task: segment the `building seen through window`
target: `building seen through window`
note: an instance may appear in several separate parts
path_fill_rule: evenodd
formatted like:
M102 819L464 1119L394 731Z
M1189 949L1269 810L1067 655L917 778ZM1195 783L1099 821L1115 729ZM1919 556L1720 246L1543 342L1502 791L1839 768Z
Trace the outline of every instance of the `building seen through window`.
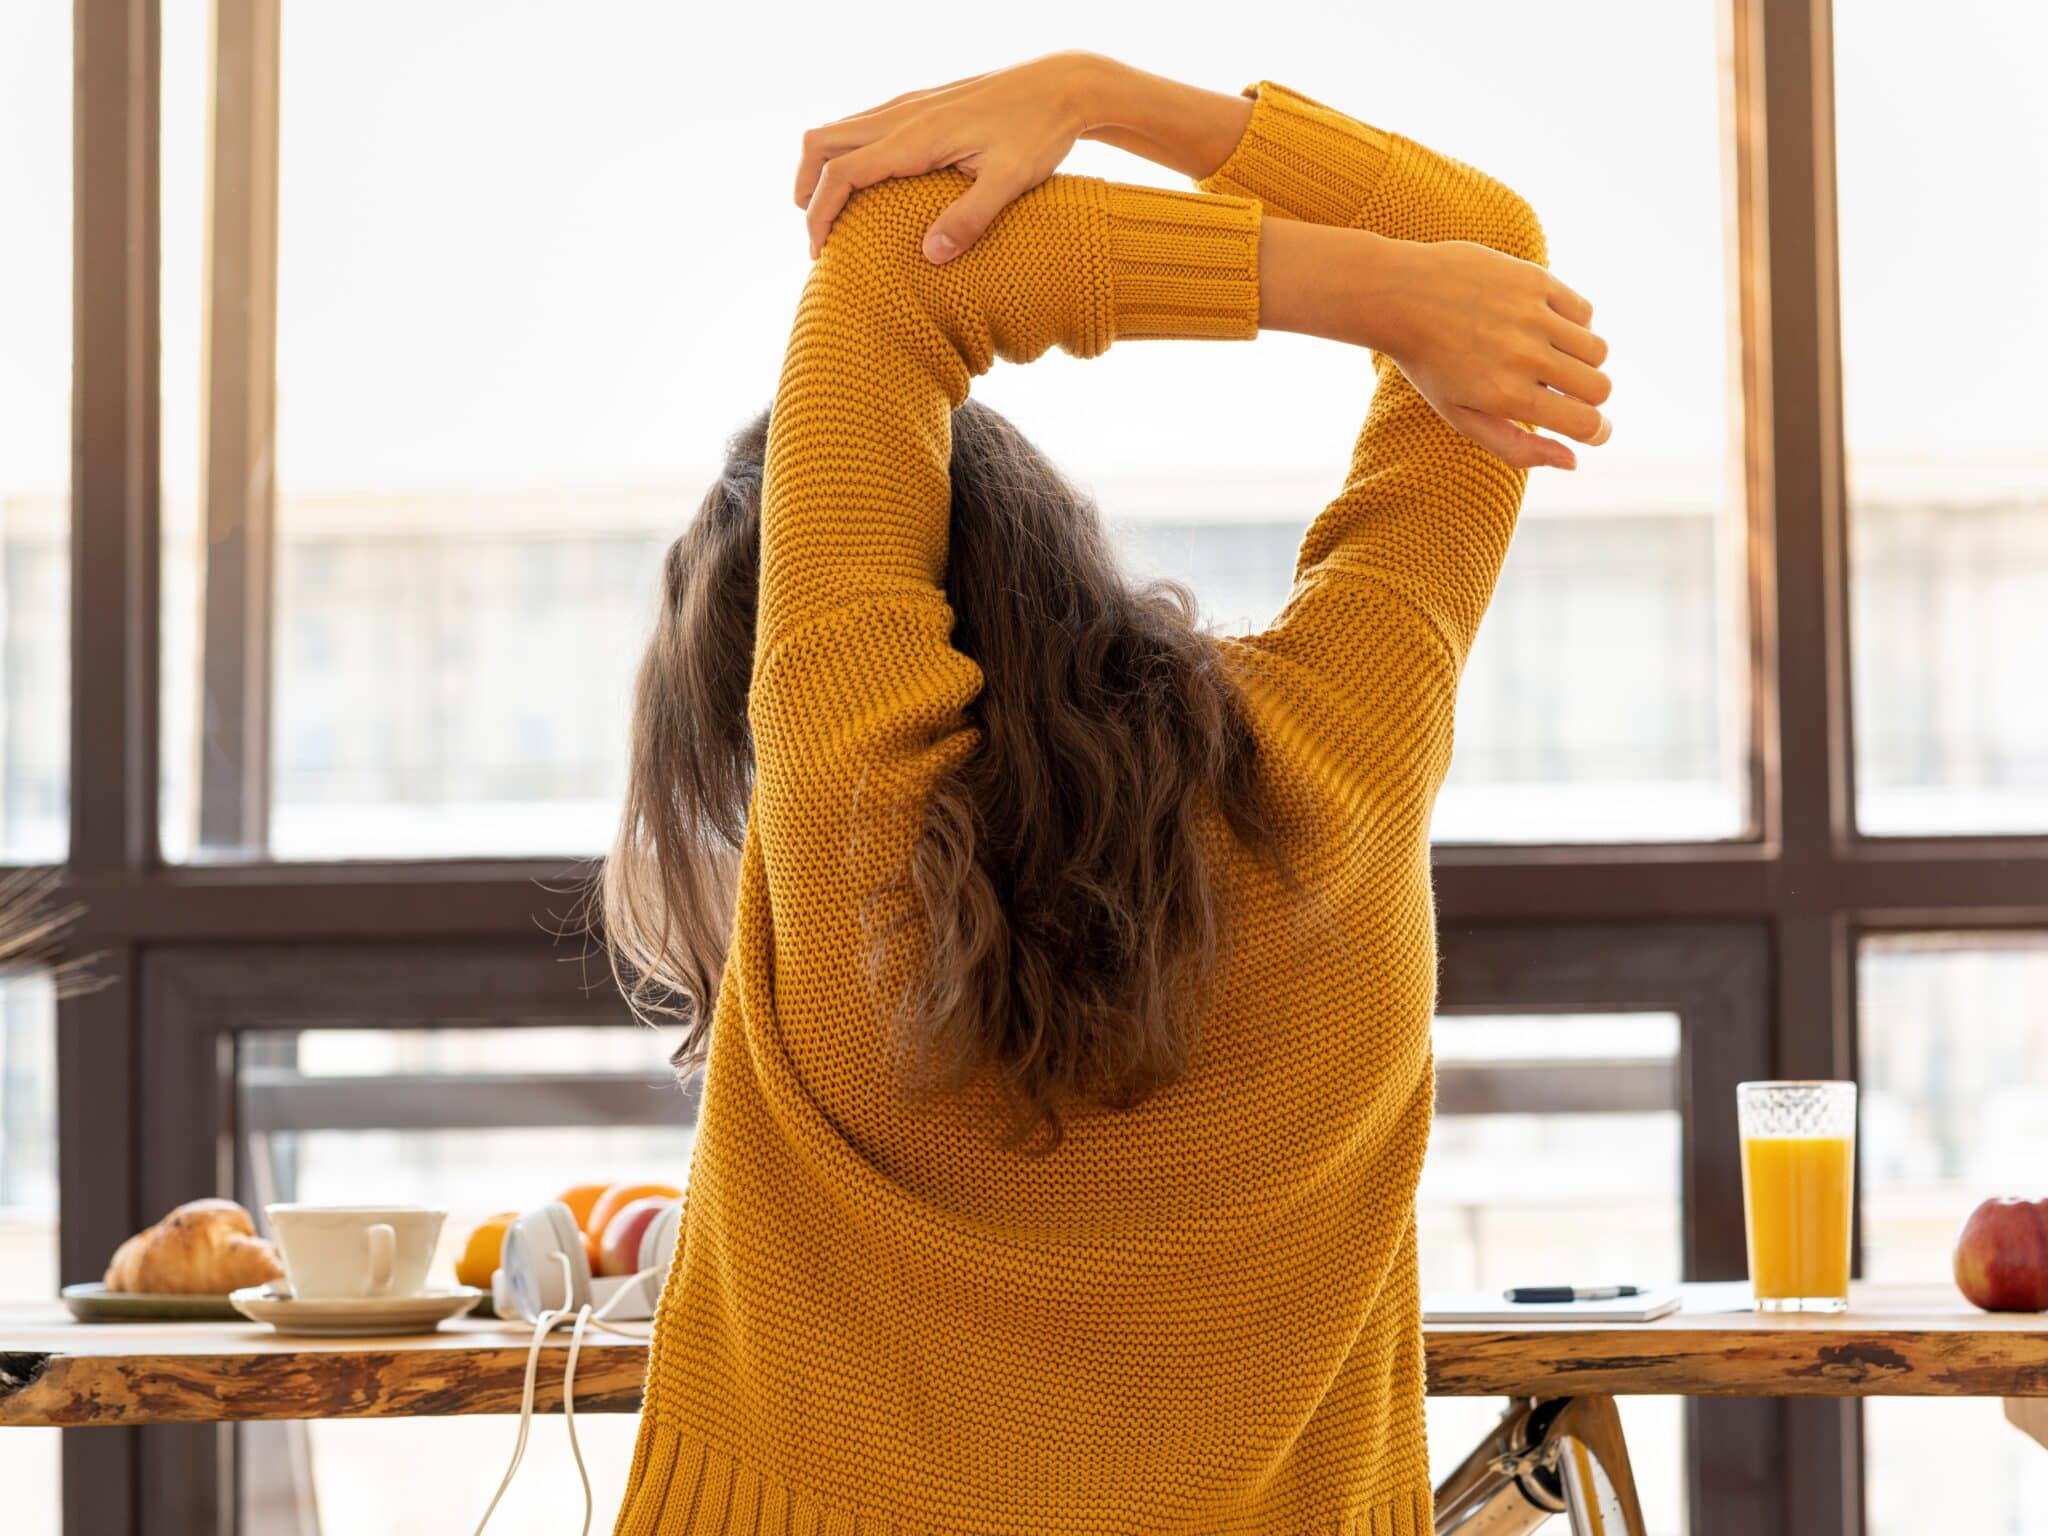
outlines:
M598 852L610 838L623 771L627 689L651 616L660 555L694 508L698 485L630 492L565 488L545 494L313 497L281 511L272 853L287 858ZM1527 515L1465 677L1452 776L1440 803L1435 836L1453 842L1672 840L1739 833L1729 664L1713 637L1725 591L1711 509L1655 499L1646 485L1639 505ZM1992 783L2013 827L2048 824L2045 712L2016 706L2037 692L2034 661L2048 650L2048 548L2038 503L2007 489L1972 500L1948 491L1888 500L1873 488L1859 513L1858 582L1890 616L1860 636L1863 676L1884 679L1860 695L1865 805L1926 806L1957 786ZM1302 520L1205 506L1183 522L1155 513L1119 519L1111 485L1103 509L1132 572L1187 581L1217 628L1239 633L1265 622L1285 603ZM0 564L23 622L61 612L66 542L55 504L24 502L8 517ZM30 845L61 837L63 751L47 731L0 734L11 835ZM62 650L22 644L8 656L7 687L27 718L65 685ZM1954 656L1967 658L1968 688L1951 687ZM1176 492L1163 484L1143 493L1148 507Z

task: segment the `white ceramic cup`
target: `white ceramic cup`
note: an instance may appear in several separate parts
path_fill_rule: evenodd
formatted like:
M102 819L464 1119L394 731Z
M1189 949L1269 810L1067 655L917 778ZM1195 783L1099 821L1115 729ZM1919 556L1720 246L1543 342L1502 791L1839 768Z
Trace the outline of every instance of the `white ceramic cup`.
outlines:
M281 1250L292 1294L299 1299L411 1297L426 1290L426 1277L447 1211L417 1206L337 1206L294 1203L266 1205L265 1211Z

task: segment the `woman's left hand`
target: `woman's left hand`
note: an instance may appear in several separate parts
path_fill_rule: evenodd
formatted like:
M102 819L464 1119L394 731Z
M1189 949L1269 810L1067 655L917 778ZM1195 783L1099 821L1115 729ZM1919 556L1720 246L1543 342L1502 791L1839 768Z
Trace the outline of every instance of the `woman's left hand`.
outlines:
M1053 174L1077 141L1092 125L1087 103L1101 57L1067 51L898 97L870 110L805 132L795 186L795 202L806 209L811 255L817 258L840 211L855 189L955 165L976 183L940 215L925 235L924 253L938 263L970 247L1006 205Z

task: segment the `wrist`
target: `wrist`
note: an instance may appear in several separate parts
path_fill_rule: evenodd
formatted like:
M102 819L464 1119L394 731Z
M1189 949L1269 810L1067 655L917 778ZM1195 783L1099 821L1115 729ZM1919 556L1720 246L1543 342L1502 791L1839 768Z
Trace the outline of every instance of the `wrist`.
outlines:
M1362 230L1268 216L1262 223L1260 259L1260 328L1285 330L1398 355L1403 341L1401 293L1407 281L1412 249L1409 244Z
M1107 55L1079 49L1060 55L1064 106L1078 138L1093 139L1104 130L1115 128L1128 100L1134 70Z
M1363 230L1354 232L1362 237L1353 263L1357 344L1398 358L1407 355L1412 337L1413 294L1417 285L1425 280L1425 246Z
M1237 147L1254 108L1248 96L1213 91L1180 82L1095 54L1084 67L1085 127L1078 136L1123 149L1199 181L1214 173Z

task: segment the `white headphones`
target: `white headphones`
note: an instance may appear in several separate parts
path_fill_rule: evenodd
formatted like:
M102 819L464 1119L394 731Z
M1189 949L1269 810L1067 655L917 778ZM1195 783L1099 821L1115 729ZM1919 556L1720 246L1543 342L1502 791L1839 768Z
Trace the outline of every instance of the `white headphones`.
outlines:
M493 1305L500 1315L537 1322L544 1312L573 1313L587 1305L598 1319L623 1321L652 1319L662 1283L680 1232L680 1202L670 1204L642 1233L635 1273L621 1277L594 1277L590 1271L584 1240L570 1207L557 1200L520 1216L507 1228L501 1248L500 1266L493 1279Z
M519 1432L510 1464L476 1531L481 1536L521 1463L530 1428L539 1355L546 1334L566 1323L573 1329L564 1369L564 1418L572 1452L584 1489L583 1536L588 1536L593 1510L591 1489L576 1437L574 1417L574 1373L586 1327L593 1326L637 1340L648 1334L615 1326L614 1320L652 1320L660 1291L681 1236L681 1201L673 1202L648 1225L639 1247L636 1272L626 1276L592 1277L584 1238L568 1205L558 1201L521 1215L507 1228L492 1286L493 1305L502 1318L519 1317L534 1324L524 1380Z

